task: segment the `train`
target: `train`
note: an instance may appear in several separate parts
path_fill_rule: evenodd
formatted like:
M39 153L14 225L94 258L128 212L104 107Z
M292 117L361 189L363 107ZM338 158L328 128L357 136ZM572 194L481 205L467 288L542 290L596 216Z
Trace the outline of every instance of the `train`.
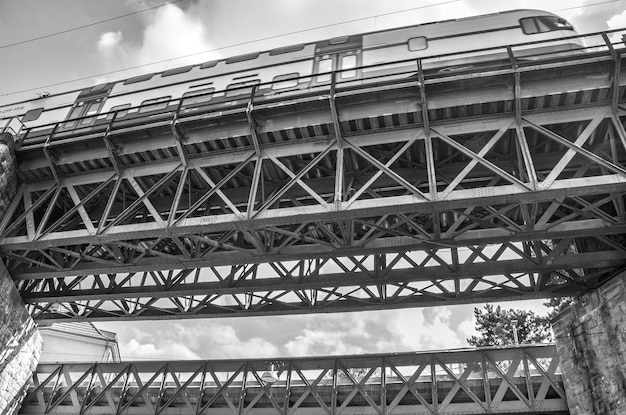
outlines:
M521 54L535 55L560 50L566 51L581 48L572 25L557 15L541 10L512 10L479 16L442 21L339 37L314 42L298 44L150 73L57 94L41 94L36 98L0 107L0 130L17 125L18 144L41 144L59 137L102 131L114 125L140 125L171 116L183 117L190 114L245 105L253 96L257 99L283 99L304 94L316 88L343 85L355 85L393 72L410 76L418 59L435 56L440 58L428 62L430 66L441 72L462 68L467 69L484 60L508 57L501 47L529 42ZM549 41L544 46L536 41Z

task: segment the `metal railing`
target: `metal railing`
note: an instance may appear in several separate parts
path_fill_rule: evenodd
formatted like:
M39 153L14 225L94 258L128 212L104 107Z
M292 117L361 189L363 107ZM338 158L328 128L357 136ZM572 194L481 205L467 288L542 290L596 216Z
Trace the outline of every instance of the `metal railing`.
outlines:
M272 89L273 82L261 82L255 89L248 86L214 91L206 95L208 102L186 107L184 102L190 97L172 99L163 111L146 112L145 116L129 118L119 116L119 112L139 112L141 105L101 114L84 116L17 130L21 147L40 146L47 141L51 146L70 143L78 139L99 136L106 130L111 134L123 132L127 128L140 125L144 128L165 122L182 122L199 117L206 117L208 113L218 116L244 111L251 101L258 105L269 105L273 103L294 100L315 100L329 96L332 84L338 93L351 94L367 92L377 88L397 88L408 85L420 85L417 77L418 67L422 66L424 73L424 85L454 81L462 79L497 75L534 70L541 66L552 67L571 65L572 61L593 62L599 60L616 59L618 52L624 45L622 39L626 34L626 29L617 29L611 31L572 36L556 40L528 42L504 47L493 47L429 56L417 59L409 59L295 77L298 83L296 87L279 90ZM353 71L361 76L345 77L341 74ZM252 92L237 97L237 90ZM197 94L192 99L202 98L206 94ZM323 76L329 78L323 82L316 81ZM81 124L85 120L95 120L86 125Z
M287 414L419 414L568 413L555 345L531 345L499 348L465 349L448 351L352 356L242 360L98 363L74 363L40 364L33 376L33 380L20 414L103 414L107 413L128 414Z

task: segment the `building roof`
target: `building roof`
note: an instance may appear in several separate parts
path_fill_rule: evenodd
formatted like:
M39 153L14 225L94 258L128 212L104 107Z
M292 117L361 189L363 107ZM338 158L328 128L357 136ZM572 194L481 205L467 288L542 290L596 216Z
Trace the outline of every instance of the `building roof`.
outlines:
M98 339L106 341L117 341L117 337L115 333L99 329L90 322L72 322L68 323L54 323L48 326L40 327L40 330L57 332L71 334Z

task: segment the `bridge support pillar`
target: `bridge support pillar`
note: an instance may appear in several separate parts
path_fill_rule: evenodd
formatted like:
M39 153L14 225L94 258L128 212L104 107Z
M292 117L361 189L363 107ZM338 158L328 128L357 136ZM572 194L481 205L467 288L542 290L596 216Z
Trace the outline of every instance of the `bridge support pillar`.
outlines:
M0 262L0 414L12 414L17 413L42 350L42 340L35 324L24 304L4 264ZM15 193L17 181L12 148L13 138L9 133L1 133L0 138L0 219L4 215Z
M557 316L553 322L553 328L570 411L571 415L591 415L595 414L616 415L626 413L626 270L598 289L581 297L579 301Z

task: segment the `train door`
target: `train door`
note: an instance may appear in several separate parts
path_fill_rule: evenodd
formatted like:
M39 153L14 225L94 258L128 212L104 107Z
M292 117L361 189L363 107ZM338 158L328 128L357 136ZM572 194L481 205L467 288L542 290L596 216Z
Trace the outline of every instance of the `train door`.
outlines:
M93 125L96 119L96 116L100 111L114 84L115 83L102 84L82 91L74 104L60 130L68 130L86 127Z
M314 67L314 84L326 84L331 82L333 72L336 72L336 83L360 78L360 72L359 68L362 64L361 50L362 46L362 36L344 36L346 37L336 38L321 42L316 45L316 49Z

